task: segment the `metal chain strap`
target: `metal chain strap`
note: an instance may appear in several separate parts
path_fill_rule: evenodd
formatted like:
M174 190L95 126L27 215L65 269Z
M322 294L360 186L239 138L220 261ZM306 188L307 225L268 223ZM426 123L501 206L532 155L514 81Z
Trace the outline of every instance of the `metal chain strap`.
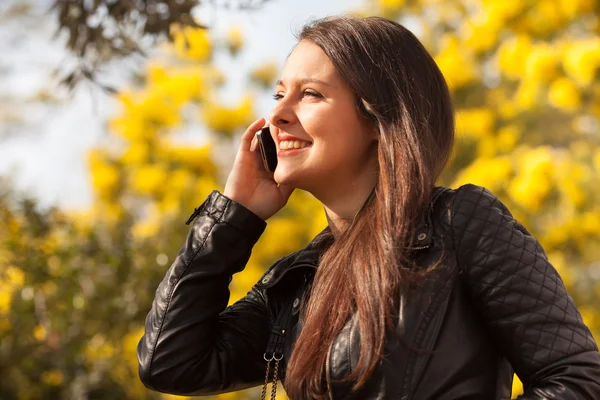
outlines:
M271 357L267 358L266 352L263 357L267 363L265 378L265 382L262 389L261 400L266 400L266 393L269 380L270 364L273 359L275 362L273 374L271 396L271 400L275 400L276 398L277 383L278 375L279 363L283 358L283 353L278 359L274 352Z
M261 400L265 400L266 398L266 394L269 377L270 367L270 363L273 358L267 359L265 353L264 358L267 362L266 372L265 377L265 381L264 385L262 389Z
M277 380L278 371L279 363L280 359L275 358L275 365L274 369L272 385L271 400L276 400Z

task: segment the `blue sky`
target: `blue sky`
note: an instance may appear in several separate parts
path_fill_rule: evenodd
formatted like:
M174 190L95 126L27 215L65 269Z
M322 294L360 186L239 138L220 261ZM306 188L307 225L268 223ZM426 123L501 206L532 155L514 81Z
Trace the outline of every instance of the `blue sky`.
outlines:
M105 126L107 119L119 110L114 99L88 84L80 85L72 95L56 85L58 80L52 73L57 66L68 66L72 60L62 46L60 39L53 41L52 36L56 30L55 17L46 13L50 0L31 0L33 8L29 16L17 20L6 17L5 12L11 5L24 0L0 0L0 66L0 175L12 177L16 187L38 198L43 206L57 205L71 209L85 208L92 200L88 173L85 163L86 151L91 147L109 142ZM276 61L280 66L295 42L293 32L299 29L307 20L357 9L367 0L270 0L259 10L251 13L209 9L200 10L203 19L208 19L215 35L223 34L231 25L238 25L245 34L246 46L242 54L235 59L223 57L217 59L217 64L230 79L223 95L225 101L237 99L243 90L243 83L248 70L266 60ZM126 60L107 67L102 77L105 81L118 87L127 83L129 73L143 66L143 60ZM266 115L272 102L268 93L258 101L259 113ZM40 97L54 99L50 102L40 101Z

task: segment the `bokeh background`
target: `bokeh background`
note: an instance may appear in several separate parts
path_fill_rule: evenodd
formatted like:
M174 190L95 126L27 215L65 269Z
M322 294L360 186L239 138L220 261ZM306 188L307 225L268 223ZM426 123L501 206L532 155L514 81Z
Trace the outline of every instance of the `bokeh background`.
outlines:
M173 40L150 45L147 57L124 57L106 63L96 78L117 90L113 94L90 82L82 82L71 91L57 84L61 72L78 63L65 48L65 35L53 36L58 25L48 0L0 1L0 268L0 399L174 399L179 397L147 391L138 380L135 349L157 286L189 231L184 221L212 190L223 188L240 135L251 121L268 113L275 81L295 40L293 34L310 18L343 13L381 15L400 21L415 32L435 58L450 84L456 108L458 138L452 159L438 184L453 187L469 182L485 186L501 198L516 216L541 242L598 341L600 338L600 0L270 0L251 10L227 7L217 1L201 3L193 15L209 29L173 27ZM270 220L245 270L233 276L230 303L243 296L275 260L302 247L327 224L321 207L310 195L296 191L285 208ZM260 388L214 397L221 399L258 399ZM523 390L517 378L513 391L514 397ZM286 399L279 385L279 399Z

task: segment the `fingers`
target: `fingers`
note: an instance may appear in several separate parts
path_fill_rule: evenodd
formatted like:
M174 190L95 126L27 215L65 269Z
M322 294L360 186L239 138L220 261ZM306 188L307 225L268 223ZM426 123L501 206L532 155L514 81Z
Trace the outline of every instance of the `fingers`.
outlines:
M264 126L265 122L265 118L260 118L251 124L246 131L242 134L241 139L240 146L240 150L251 150L251 146L255 137L256 133Z
M256 134L255 134L252 139L250 147L250 151L253 152L255 151L258 145L258 139Z

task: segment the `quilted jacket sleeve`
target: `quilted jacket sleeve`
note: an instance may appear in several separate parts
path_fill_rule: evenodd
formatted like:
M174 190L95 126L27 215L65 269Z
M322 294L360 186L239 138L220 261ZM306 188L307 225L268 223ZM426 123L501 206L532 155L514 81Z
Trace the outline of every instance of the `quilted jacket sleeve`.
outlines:
M264 296L254 287L245 297L227 308L230 293L228 287L233 273L239 272L245 267L253 246L266 227L266 223L247 209L214 190L201 207L199 216L193 225L183 246L157 289L153 303L145 323L145 332L138 345L139 377L146 387L161 392L184 395L206 395L242 389L260 384L264 378L265 363L263 357L269 331L269 319Z
M489 190L473 185L465 185L455 191L452 209L452 223L458 261L472 301L496 342L509 360L524 385L524 393L519 399L526 400L556 399L567 400L600 399L600 355L591 333L584 323L555 268L550 264L543 249L521 224L514 219L506 207Z

